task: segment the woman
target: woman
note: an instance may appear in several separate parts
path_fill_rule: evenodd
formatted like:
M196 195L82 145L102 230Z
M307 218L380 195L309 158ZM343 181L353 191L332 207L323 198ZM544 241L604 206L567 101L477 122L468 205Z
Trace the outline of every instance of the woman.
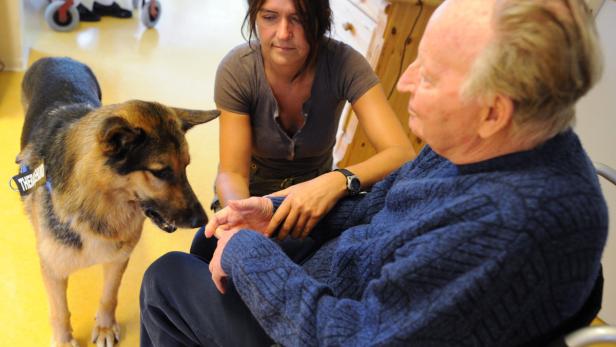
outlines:
M220 163L215 185L217 196L212 207L217 210L226 205L228 201L261 195L286 196L284 203L276 212L269 229L273 231L281 224L278 235L280 240L290 234L296 238L305 238L316 223L340 198L359 189L352 184L366 188L399 167L413 155L412 147L388 102L378 79L365 59L346 44L325 37L331 26L331 11L328 0L248 0L248 8L243 27L248 29L248 42L233 49L220 64L216 75L215 101L220 111ZM343 172L332 171L332 150L343 104L349 101L377 154L365 161L349 167Z

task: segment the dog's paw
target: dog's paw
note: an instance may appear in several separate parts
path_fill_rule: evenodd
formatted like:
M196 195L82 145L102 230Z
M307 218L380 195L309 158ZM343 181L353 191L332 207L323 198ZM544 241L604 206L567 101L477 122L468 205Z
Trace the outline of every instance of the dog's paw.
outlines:
M114 323L111 327L107 327L95 326L92 332L92 337L91 341L98 347L113 347L120 339L120 327L118 323Z
M51 347L80 347L80 344L73 338L68 342L62 342L62 343L54 341L51 342Z

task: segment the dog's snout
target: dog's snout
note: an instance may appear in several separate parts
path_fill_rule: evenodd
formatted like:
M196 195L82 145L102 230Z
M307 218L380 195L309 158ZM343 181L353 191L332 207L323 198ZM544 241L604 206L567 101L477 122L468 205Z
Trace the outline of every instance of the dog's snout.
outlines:
M204 213L202 216L196 216L192 219L191 223L191 227L193 228L197 228L205 225L208 221L207 217Z
M192 211L190 219L190 226L193 228L197 228L202 226L206 224L208 221L207 217L203 208L200 203L196 203L191 209Z

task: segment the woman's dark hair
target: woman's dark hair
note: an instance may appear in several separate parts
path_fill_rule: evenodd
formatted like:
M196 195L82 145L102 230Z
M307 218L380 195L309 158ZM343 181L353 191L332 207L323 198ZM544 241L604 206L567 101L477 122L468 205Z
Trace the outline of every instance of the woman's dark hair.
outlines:
M329 4L329 0L292 0L294 4L304 30L306 40L309 45L309 52L305 62L294 78L298 77L316 62L320 46L325 38L325 34L329 32L331 28L332 20L331 9ZM248 8L242 26L242 36L250 43L253 37L256 37L256 19L259 11L263 5L268 0L247 0Z

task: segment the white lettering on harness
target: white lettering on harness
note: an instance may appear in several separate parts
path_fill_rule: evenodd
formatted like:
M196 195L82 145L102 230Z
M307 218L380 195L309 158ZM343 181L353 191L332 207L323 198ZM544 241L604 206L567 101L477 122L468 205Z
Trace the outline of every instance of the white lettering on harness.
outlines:
M22 177L17 180L21 186L22 190L25 191L32 189L36 184L39 181L45 177L45 173L44 166L45 165L41 164L30 174Z

